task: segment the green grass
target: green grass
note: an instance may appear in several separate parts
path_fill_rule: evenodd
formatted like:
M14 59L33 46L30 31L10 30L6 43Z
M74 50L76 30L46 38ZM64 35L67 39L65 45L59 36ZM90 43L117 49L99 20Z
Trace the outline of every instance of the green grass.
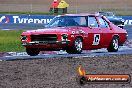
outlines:
M10 52L21 51L25 51L25 48L21 45L20 36L23 31L24 30L0 30L0 52Z

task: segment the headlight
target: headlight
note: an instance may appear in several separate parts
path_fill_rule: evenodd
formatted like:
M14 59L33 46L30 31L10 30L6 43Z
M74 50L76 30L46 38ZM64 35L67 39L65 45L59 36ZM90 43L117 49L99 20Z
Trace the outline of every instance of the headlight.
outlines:
M23 36L22 35L21 40L27 40L27 36Z
M65 40L69 39L68 38L68 34L62 34L61 37L62 37L62 41Z

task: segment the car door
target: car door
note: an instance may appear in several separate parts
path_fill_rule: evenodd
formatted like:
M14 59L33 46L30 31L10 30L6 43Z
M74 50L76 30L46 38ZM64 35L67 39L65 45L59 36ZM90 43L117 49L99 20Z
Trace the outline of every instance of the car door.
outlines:
M101 37L102 35L101 40L102 40L101 45L102 48L107 48L110 43L112 35L112 31L113 32L109 25L109 24L104 18L100 17L98 17L99 27L101 31Z
M90 49L96 49L101 48L101 39L102 35L101 34L101 30L99 29L99 25L96 17L94 16L89 16L88 19L88 41L89 45L88 43Z

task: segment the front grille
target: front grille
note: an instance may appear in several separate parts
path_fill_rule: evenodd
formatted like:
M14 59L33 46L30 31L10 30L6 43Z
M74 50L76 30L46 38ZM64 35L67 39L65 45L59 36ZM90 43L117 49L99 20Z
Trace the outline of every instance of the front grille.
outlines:
M39 35L31 35L31 41L57 41L57 35L55 34L43 34Z

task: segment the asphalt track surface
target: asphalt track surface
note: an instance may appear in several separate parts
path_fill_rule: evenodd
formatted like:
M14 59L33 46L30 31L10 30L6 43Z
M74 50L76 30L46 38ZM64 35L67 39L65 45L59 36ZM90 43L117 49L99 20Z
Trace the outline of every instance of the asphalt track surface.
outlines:
M132 48L131 48L124 46L125 47L120 47L119 51L117 52L107 52L107 50L105 49L94 50L88 51L84 51L80 54L69 54L64 51L56 51L55 55L54 53L52 54L40 54L36 56L31 56L24 54L23 56L21 53L17 53L16 55L7 56L1 57L0 58L1 61L8 60L27 60L32 59L30 60L35 59L41 59L56 58L72 58L87 57L91 57L106 56L116 55L120 55L124 54L122 55L126 54L124 55L128 54L132 54Z
M56 50L56 53L50 54L40 54L36 56L30 56L26 54L23 54L25 55L19 53L19 54L6 56L0 57L0 61L7 60L22 60L37 59L41 59L56 58L71 58L86 57L91 57L106 56L117 55L121 55L126 54L124 55L131 54L132 54L132 48L125 46L121 47L120 47L118 52L107 52L107 50L105 49L94 50L88 51L84 51L80 54L68 54L64 51L59 51L57 52ZM131 40L132 38L132 27L130 26L126 26L125 29L127 30L128 34L128 40Z
M124 30L125 28L128 33L128 40L131 40L132 38L132 25L127 25L129 26L125 26L124 28Z

